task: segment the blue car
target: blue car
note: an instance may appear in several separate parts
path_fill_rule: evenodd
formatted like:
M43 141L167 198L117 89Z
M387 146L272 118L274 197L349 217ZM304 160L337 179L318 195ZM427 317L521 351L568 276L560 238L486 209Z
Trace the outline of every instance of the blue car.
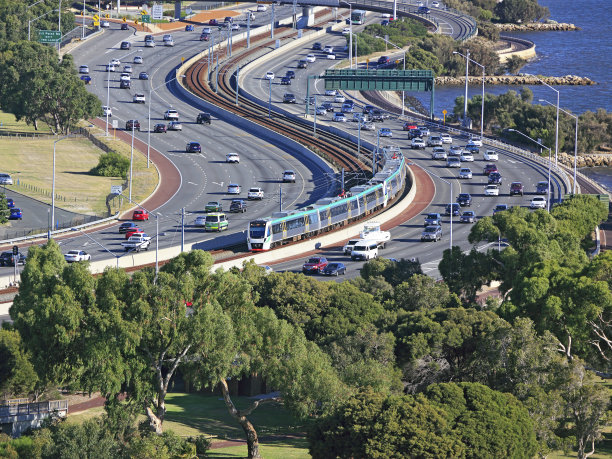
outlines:
M10 210L9 220L22 220L22 216L23 217L21 209L13 207Z
M84 75L79 78L86 84L90 84L91 82L91 77L88 75Z
M187 26L186 24L185 31L193 31L195 30L194 25L188 24Z
M337 262L332 262L327 265L321 272L324 275L332 276L337 276L341 274L344 275L346 274L346 267L343 263Z
M148 73L146 72L141 72L139 75L139 79L142 80L148 80L149 78Z
M15 206L14 202L12 198L7 198L7 205L9 209L14 208Z

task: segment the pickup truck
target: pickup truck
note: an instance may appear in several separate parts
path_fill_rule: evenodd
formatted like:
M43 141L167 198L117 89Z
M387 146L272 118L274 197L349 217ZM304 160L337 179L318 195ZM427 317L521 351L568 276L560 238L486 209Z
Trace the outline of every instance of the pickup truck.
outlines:
M148 250L151 243L151 237L146 234L142 233L131 235L128 240L122 243L125 251L131 250L135 250L137 253L141 250Z

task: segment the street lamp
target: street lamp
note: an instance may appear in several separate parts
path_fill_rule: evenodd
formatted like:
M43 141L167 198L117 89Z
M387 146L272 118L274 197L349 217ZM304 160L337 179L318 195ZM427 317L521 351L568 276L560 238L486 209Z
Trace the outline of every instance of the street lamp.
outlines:
M482 68L482 89L481 112L481 125L480 134L481 140L483 140L484 116L484 110L485 88L485 66L482 65L469 57L469 49L466 56L459 52L455 51L454 50L453 54L457 54L466 58L466 91L464 105L464 118L466 117L467 107L467 83L468 79L467 72L467 62L468 60Z
M55 219L55 182L56 160L56 147L57 143L69 137L72 137L72 135L66 135L55 141L54 142L53 149L52 172L52 192L51 215L51 224L54 225ZM48 239L51 239L51 230L49 227L48 232Z
M348 5L349 7L349 55L350 69L354 68L353 67L353 56L352 45L353 41L352 14L352 4L346 1L342 0L340 0L339 3L343 3Z
M109 133L108 131L109 125L110 101L110 73L111 63L109 60L109 63L107 67L107 76L108 74L107 83L107 103L106 108L107 106L106 113L106 131L105 136L108 137Z
M550 89L556 92L557 97L556 110L556 116L555 139L555 164L558 165L558 138L559 116L559 111L560 109L559 104L559 100L560 92L545 82L539 77L535 76L535 78Z
M576 194L576 187L577 165L578 129L578 117L563 109L559 108L559 110L566 114L575 119L575 139L574 158L573 189L573 194ZM540 102L544 102L550 105L556 106L551 102L544 99L539 99Z
M104 250L109 253L114 257L116 258L116 268L119 269L119 258L125 254L121 255L117 255L102 244L90 236L86 232L79 228L74 227L70 230L75 232L78 231L80 232L93 242L99 246Z
M510 132L515 132L530 140L538 145L543 148L548 149L549 153L548 170L548 182L547 193L548 197L547 202L547 211L550 212L551 187L551 148L544 145L527 135L518 130L510 128L506 130Z
M382 37L378 36L375 37L383 40L397 49L402 51L403 53L403 69L405 72L406 68L406 51L407 51L386 39ZM402 112L401 116L403 117L404 116L405 104L405 90L402 90Z

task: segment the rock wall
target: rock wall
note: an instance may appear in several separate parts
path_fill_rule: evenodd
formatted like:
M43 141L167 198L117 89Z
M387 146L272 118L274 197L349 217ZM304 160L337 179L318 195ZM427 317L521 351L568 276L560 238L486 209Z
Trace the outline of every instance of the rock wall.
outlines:
M562 23L552 22L542 23L536 22L538 23L518 24L495 24L496 27L501 31L517 32L528 31L571 31L580 30L580 27L573 24L567 23Z
M577 168L586 167L612 167L612 155L602 154L578 154L577 159ZM574 161L574 156L561 152L558 158L561 163L569 167L573 167Z
M520 74L517 75L485 76L485 84L490 85L541 85L542 83L534 75ZM540 76L539 78L550 85L593 85L597 83L587 77L583 77L572 75L558 77ZM465 77L455 77L441 76L435 78L435 85L465 85ZM483 77L469 76L469 84L481 84Z

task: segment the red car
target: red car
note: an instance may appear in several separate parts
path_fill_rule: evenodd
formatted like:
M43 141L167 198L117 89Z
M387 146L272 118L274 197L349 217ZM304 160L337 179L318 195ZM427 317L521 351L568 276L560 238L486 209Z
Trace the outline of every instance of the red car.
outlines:
M133 216L132 219L135 220L141 220L139 221L149 220L149 215L147 211L145 210L136 210L133 212Z
M417 125L411 122L406 122L403 127L403 129L404 131L415 130L417 129Z
M218 25L218 21L215 19L210 19L209 24L211 26L216 26Z
M484 168L483 173L488 176L489 175L493 172L498 172L498 169L496 165L494 164L487 164Z
M307 262L303 264L302 270L304 274L315 273L320 273L328 264L327 258L321 257L310 257Z
M140 228L135 228L128 230L125 234L125 239L129 239L129 237L135 234L142 233L144 233L144 230Z

